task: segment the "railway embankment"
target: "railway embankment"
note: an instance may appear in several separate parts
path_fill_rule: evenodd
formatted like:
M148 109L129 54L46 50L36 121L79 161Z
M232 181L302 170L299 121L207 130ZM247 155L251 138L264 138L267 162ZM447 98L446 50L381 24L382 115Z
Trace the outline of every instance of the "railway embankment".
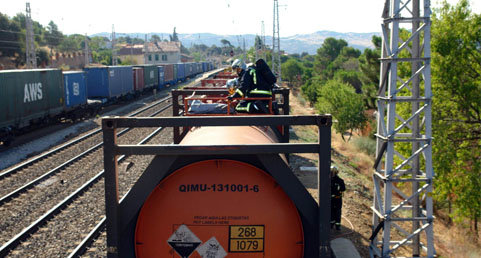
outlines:
M372 169L374 162L374 157L364 152L355 141L361 137L355 133L349 142L345 142L340 135L333 130L331 139L332 145L331 161L340 169L340 177L346 182L346 191L343 197L342 216L341 222L342 226L340 231L332 230L331 240L338 238L347 238L353 242L362 257L369 257L369 238L372 233L372 213L371 209L373 197ZM437 216L434 225L435 250L439 257L481 257L481 249L480 240L473 239L472 235L468 233L469 229L449 224L448 220ZM300 154L291 156L291 165L297 175L312 195L316 198L317 194L317 172L306 168L306 163L316 167L316 157L310 154ZM302 115L316 113L300 96L290 96L291 111L293 115ZM294 127L291 136L291 142L315 141L317 136L315 130L303 129ZM401 250L400 256L410 256L408 249Z

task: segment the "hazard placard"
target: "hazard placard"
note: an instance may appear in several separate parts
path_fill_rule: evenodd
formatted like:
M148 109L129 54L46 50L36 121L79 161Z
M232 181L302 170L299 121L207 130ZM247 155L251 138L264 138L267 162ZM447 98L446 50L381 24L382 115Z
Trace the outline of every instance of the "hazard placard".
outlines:
M233 225L229 227L229 252L264 252L264 225Z
M197 252L204 258L223 258L228 255L221 245L214 236L207 241L203 244L197 248Z
M179 254L181 257L186 258L190 256L202 242L186 225L181 225L171 236L167 241L169 245L173 248L175 252Z

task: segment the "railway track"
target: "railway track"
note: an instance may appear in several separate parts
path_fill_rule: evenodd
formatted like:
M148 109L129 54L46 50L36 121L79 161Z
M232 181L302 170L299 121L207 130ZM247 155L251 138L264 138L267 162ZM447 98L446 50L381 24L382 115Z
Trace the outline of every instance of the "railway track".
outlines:
M82 199L88 199L86 205L95 206L85 210L96 210L94 218L100 218L103 213L103 185L103 177L102 163L101 142L97 143L86 150L66 161L62 161L52 169L2 196L0 200L0 213L3 221L0 226L2 233L0 239L3 244L0 248L0 256L4 256L10 253L14 256L32 255L33 246L28 246L32 243L38 244L44 242L39 247L48 246L52 239L46 235L56 232L57 227L51 224L69 222L67 218L59 219L60 217L75 213L76 206L82 207ZM17 175L26 174L21 171L32 167L45 167L34 163L54 159L58 155L62 155L73 145L77 144L82 141L77 139L35 159L31 162L22 164L2 173L0 185ZM161 127L149 132L138 130L133 133L127 128L119 132L120 141L135 142L139 135L147 135L139 144L150 140L162 131ZM35 251L33 253L43 256L66 256L68 250L59 249L57 244L56 250L62 250L61 253L55 252L44 253ZM154 107L169 100L166 98L135 113L136 114L144 113ZM172 105L170 104L150 114L150 116L164 115L171 115L164 112ZM80 218L80 224L88 223L90 220L78 215L86 212L81 207L76 217ZM100 133L96 130L80 138L84 139L93 138ZM74 243L83 238L83 233L74 237L70 243ZM73 229L60 234L73 236L77 234ZM90 224L77 227L77 229L92 228ZM121 157L121 161L130 157ZM62 238L62 243L69 242ZM75 247L68 246L69 251ZM63 230L69 226L62 226ZM36 241L29 241L32 237ZM126 190L131 186L125 186ZM86 214L94 214L92 211ZM44 239L49 241L38 241Z

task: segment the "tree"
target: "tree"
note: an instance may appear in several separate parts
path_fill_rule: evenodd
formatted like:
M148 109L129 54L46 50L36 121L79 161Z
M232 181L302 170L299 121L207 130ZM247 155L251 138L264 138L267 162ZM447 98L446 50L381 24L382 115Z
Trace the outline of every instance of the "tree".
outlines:
M9 17L0 13L0 40L2 43L0 46L0 50L4 56L13 56L16 54L20 55L21 51L19 39L20 26L14 22L10 21Z
M173 34L168 36L170 37L170 40L172 42L177 42L179 41L178 34L176 32L176 27L174 27Z
M89 39L89 48L93 51L98 51L102 49L105 49L107 45L107 42L109 42L109 39L105 37L96 36Z
M318 99L320 86L326 82L318 75L315 75L308 78L306 78L305 82L302 86L301 88L302 92L307 99L312 107L315 104Z
M44 67L48 65L49 63L49 57L48 52L44 49L42 48L38 50L37 55L37 62L39 65Z
M222 38L221 43L224 47L232 47L232 44L230 43L231 42L225 39L223 39Z
M190 53L190 52L185 46L181 44L180 47L181 53L189 55Z
M361 79L363 86L363 93L365 100L366 107L369 109L373 109L376 107L377 89L379 83L380 67L380 63L379 59L381 54L381 47L382 41L381 37L373 36L372 41L373 45L377 48L373 49L366 48L363 53L359 58L359 67L362 74Z
M355 93L353 87L347 84L337 80L331 80L321 87L320 87L318 100L315 106L318 111L322 113L331 113L338 123L334 123L334 127L338 133L340 133L344 140L344 134L349 131L350 135L348 139L349 141L354 129L362 129L368 120L365 114L365 109L363 103L362 96Z
M296 81L300 81L300 79L303 73L303 69L300 63L294 59L291 58L281 65L283 79L287 79L290 83L292 83Z
M481 15L471 13L468 0L461 0L455 7L446 3L433 15L432 38L432 71L433 109L433 163L436 174L435 200L439 202L448 202L452 209L451 214L459 223L464 219L469 219L474 230L478 236L478 224L481 217L481 77Z
M58 47L60 51L66 52L71 51L78 51L84 49L82 48L83 44L82 43L84 42L85 36L78 34L75 34L64 37L64 38Z
M264 43L263 42L260 36L256 35L255 39L255 43L254 45L256 50L261 50Z
M56 47L59 46L63 39L63 34L58 30L58 26L52 21L50 21L47 28L47 32L45 34L46 41L48 45L52 47Z
M359 94L362 93L362 83L360 77L362 76L360 72L356 71L355 71L338 70L334 75L334 79L350 85L355 89L355 92Z
M337 39L330 37L325 39L321 47L317 50L316 63L316 68L319 69L319 72L324 69L327 68L328 64L335 60L339 55L340 54L342 49L348 45L346 41L341 39Z
M160 42L161 40L159 36L157 35L152 35L150 41L153 42Z

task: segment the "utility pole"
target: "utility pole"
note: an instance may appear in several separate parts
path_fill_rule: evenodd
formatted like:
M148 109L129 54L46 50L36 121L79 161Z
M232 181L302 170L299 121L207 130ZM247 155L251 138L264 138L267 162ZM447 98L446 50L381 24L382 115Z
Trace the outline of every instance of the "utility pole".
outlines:
M112 64L113 66L117 65L117 57L115 47L116 41L116 37L115 32L114 25L112 25Z
M244 58L244 62L248 63L247 62L247 56L245 43L245 39L243 36L243 48Z
M276 75L277 77L277 81L280 85L282 81L281 78L281 69L280 50L280 46L279 25L279 17L278 4L278 0L274 0L273 31L272 57L272 69Z
M144 47L144 64L148 64L148 47L147 38L147 34L145 34Z
M31 17L31 11L30 4L28 1L26 4L26 66L28 69L32 69L37 68L36 52L35 48L34 39L33 27Z
M259 54L260 48L258 40L257 40L259 36L256 34L254 45L255 53L255 60L258 60L259 58Z
M85 35L84 45L85 45L84 53L85 57L85 66L88 66L90 62L89 56L88 41L87 32Z
M376 161L374 175L373 228L382 228L382 239L374 238L370 245L371 256L386 257L396 256L395 252L400 247L411 248L413 257L435 257L433 227L433 202L432 198L433 184L431 114L432 97L431 86L430 15L431 17L430 0L423 0L423 9L421 13L420 0L404 3L399 0L386 0L383 12L381 66L378 96ZM412 67L408 78L399 78L397 65L401 63L409 63ZM412 24L411 35L405 42L400 36L400 23ZM411 152L406 156L406 145L409 145ZM412 110L407 116L404 110ZM421 242L421 233L425 242ZM397 186L404 185L403 189ZM422 196L424 203L420 202Z
M265 61L267 61L266 58L266 52L265 45L266 47L265 34L265 30L264 21L262 21L261 32L261 37L262 43L261 47L262 51L262 56Z

